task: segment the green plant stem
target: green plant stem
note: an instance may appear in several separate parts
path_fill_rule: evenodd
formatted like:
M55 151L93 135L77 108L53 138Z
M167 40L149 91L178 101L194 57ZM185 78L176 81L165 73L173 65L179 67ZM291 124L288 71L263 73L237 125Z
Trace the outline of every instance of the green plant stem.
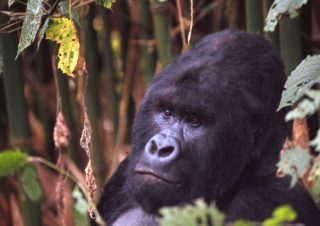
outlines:
M155 36L157 44L157 49L160 61L161 66L160 69L163 69L167 64L171 62L171 44L170 39L171 41L170 32L170 19L169 6L168 2L161 2L157 0L150 0L150 7L152 15L154 28L155 30Z
M285 67L285 71L287 75L291 75L290 74L300 62L301 60L301 49L300 26L300 19L301 18L297 17L292 19L288 18L281 18L279 25L280 39L280 49L281 55L283 59Z
M54 164L47 160L40 157L28 157L26 161L32 163L40 163L46 166L51 169L52 169L61 174L65 176L76 184L80 189L85 196L88 202L90 200L89 193L85 187L85 186L78 182L78 180L72 175L66 171L60 168L59 168ZM99 225L104 226L106 225L102 219L102 218L95 205L94 204L93 209L96 219L96 221Z
M250 32L255 32L262 33L263 24L262 21L262 0L247 0L245 1L246 11L246 30Z

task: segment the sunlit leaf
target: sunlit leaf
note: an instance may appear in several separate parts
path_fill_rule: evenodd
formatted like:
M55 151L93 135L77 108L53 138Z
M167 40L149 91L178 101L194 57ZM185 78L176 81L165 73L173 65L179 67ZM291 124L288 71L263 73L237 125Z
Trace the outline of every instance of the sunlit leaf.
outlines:
M320 152L320 129L318 129L316 137L311 141L310 140L310 145L315 147L315 150L319 152Z
M272 5L268 13L266 20L266 24L264 28L264 31L269 31L273 32L279 20L282 16L287 14L292 18L297 16L298 15L298 11L301 7L301 6L305 4L309 1L307 0L275 0Z
M72 72L75 70L78 61L79 55L79 51L80 45L77 36L77 32L73 22L67 18L51 18L52 23L49 26L46 31L46 39L54 41L60 44L58 52L59 61L58 64L58 68L60 68L62 72L70 76L73 76Z
M305 93L309 89L315 84L320 82L320 55L313 56L307 56L296 68L291 74L286 82L285 86L285 90L282 94L281 102L278 109L284 108L282 107L290 106L297 102Z
M39 29L43 12L42 9L42 0L28 0L27 5L26 11L26 15L23 23L19 42L18 47L16 58L17 58L22 51L29 46L30 46L35 39L37 32Z
M296 148L292 148L288 149L281 155L280 160L277 164L279 168L284 174L289 175L292 177L290 186L293 187L296 183L300 177L301 177L305 174L308 169L310 165L311 157L307 150L303 149L299 147L294 147Z
M42 191L38 180L36 168L32 165L29 165L24 167L19 179L20 183L21 182L23 190L27 196L30 200L35 202L39 201L42 196Z
M113 3L115 3L116 0L96 0L97 3L104 6L105 8L110 9L111 8Z
M222 226L224 221L224 214L220 212L216 207L209 206L202 200L196 200L194 205L188 205L181 207L175 207L163 208L160 210L162 217L160 221L160 226L176 226L185 225L192 226L205 225L209 218L213 225L218 226ZM200 221L203 224L199 224Z
M273 211L272 217L267 219L263 221L262 226L280 226L284 225L282 223L294 222L292 221L296 220L297 216L296 212L293 210L291 206L287 205L284 205L277 208Z
M87 212L88 206L87 202L82 193L78 187L75 187L75 188L72 193L72 197L73 197L75 201L74 208L74 215L75 225L80 226L87 226L89 221L88 220L88 216Z
M2 177L9 176L13 174L23 165L25 160L28 156L27 154L19 151L18 150L14 151L11 151L7 150L9 151L4 151L0 152L0 177Z
M307 116L312 115L317 111L319 110L320 106L320 91L314 90L309 90L305 92L306 96L306 98L305 98L300 102L298 104L294 109L288 112L285 119L288 121L294 119L301 119L306 117Z

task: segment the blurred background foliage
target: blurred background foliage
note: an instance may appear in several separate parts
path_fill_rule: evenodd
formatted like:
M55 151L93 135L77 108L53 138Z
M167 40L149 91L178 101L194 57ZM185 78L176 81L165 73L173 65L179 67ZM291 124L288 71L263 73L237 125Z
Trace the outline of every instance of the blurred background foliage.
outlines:
M97 188L94 196L98 197L102 186L106 180L114 171L120 161L130 153L130 134L134 116L138 109L151 78L179 55L193 46L199 39L207 34L227 28L233 28L259 33L269 39L280 52L289 75L306 56L318 53L320 46L320 0L283 0L280 8L273 8L281 19L273 32L264 32L265 22L273 0L129 0L98 0L96 5L94 0L2 0L0 7L0 150L14 150L18 148L32 158L25 156L23 165L32 162L35 167L30 169L15 163L22 156L6 157L1 161L12 163L16 168L0 175L0 226L19 225L33 226L44 225L88 225L85 211L81 213L87 205L82 196L90 196L90 189L85 190L86 178L85 168L89 158L79 143L83 127L86 122L84 115L88 114L92 133L90 139L90 151ZM79 42L82 63L78 63L77 74L72 78L62 73L57 67L58 45L42 38L49 23L48 18L62 18L71 18L76 31L76 38ZM315 137L319 126L319 115L313 111L313 116L295 117L293 144L309 151L306 166L297 176L303 179L307 187L311 189L317 184L314 194L320 194L319 184L308 181L305 175L315 154L309 144L309 137ZM25 183L26 177L39 182L41 193L37 199L28 196ZM56 125L60 123L67 127L61 132ZM24 31L24 22L29 19L29 28ZM71 28L67 27L61 35L69 33ZM41 15L37 11L37 4L41 4ZM190 28L192 28L190 43L188 39ZM65 142L65 137L67 145L56 146ZM290 167L295 164L289 159ZM61 111L64 119L58 117ZM287 161L283 168L289 167Z

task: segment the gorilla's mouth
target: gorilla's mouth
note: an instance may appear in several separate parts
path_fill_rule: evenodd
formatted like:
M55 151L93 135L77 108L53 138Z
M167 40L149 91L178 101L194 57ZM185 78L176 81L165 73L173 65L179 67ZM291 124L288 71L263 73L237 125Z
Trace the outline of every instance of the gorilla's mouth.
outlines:
M145 168L137 168L134 170L135 174L137 174L146 177L150 177L154 179L157 179L169 184L178 186L182 184L177 178L167 175L162 175L158 173L157 173L152 170Z

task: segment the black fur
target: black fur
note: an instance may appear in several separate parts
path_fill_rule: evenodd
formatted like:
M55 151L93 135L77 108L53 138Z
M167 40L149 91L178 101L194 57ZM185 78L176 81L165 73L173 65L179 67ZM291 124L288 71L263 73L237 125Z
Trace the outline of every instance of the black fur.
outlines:
M270 216L272 211L281 204L290 204L297 212L299 222L309 226L320 226L320 212L302 185L298 184L293 189L289 189L288 178L275 178L276 164L279 159L279 152L287 135L288 130L283 120L283 114L276 111L281 95L286 77L284 73L282 62L278 54L268 42L258 35L232 30L226 30L204 37L194 49L182 55L155 78L148 90L134 124L133 135L132 153L120 166L105 188L98 206L100 212L109 225L121 225L123 221L130 225L157 225L156 218L160 207L184 204L202 196L208 203L215 201L217 205L227 215L227 222L242 219L261 221Z

